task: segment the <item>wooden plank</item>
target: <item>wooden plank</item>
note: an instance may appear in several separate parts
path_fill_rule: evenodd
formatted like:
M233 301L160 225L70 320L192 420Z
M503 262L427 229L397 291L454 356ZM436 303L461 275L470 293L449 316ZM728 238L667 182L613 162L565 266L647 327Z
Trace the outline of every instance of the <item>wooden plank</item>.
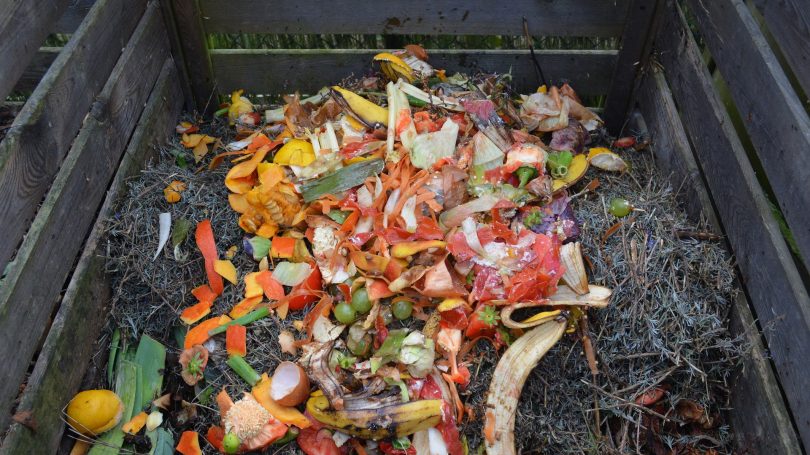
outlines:
M629 0L580 0L575 2L563 0L515 0L509 1L469 0L461 3L453 0L435 0L428 2L416 2L404 0L393 0L378 4L371 4L361 1L339 1L326 4L317 0L276 1L270 6L262 0L235 0L224 2L217 0L201 0L206 32L300 34L379 34L522 35L524 17L528 19L530 30L539 36L620 36Z
M110 278L105 272L105 247L103 243L106 221L112 216L115 205L127 191L127 180L138 174L144 163L155 154L154 146L166 143L172 133L182 107L182 93L174 62L170 59L166 59L157 82L151 94L101 208L97 219L73 274L44 345L23 394L17 411L30 411L38 423L36 431L16 423L12 424L0 448L0 454L43 453L55 453L65 427L58 412L78 390L84 371L93 354L94 343L105 322L107 313L105 309L111 298Z
M659 54L682 119L707 182L738 264L742 279L761 325L772 328L763 333L804 446L810 446L810 381L806 359L810 359L810 298L798 272L749 161L714 87L696 44L677 5L670 1L657 40Z
M749 455L800 455L804 453L791 421L791 417L779 387L779 382L771 364L767 350L763 344L762 335L758 330L751 312L750 304L744 294L740 293L735 300L730 316L729 330L735 334L744 334L743 341L751 346L732 380L730 395L731 409L728 413L736 444L740 451Z
M10 411L31 358L38 347L36 342L47 329L49 318L104 196L104 191L108 186L163 63L168 56L168 45L158 6L151 2L86 120L20 248L0 288L0 358L5 359L4 381L0 382L0 432L7 426Z
M801 454L801 448L779 389L778 382L771 366L744 293L740 292L734 302L730 318L730 329L734 335L742 335L744 341L750 348L733 380L732 391L729 398L732 409L728 414L738 448L745 448L750 455L787 454ZM672 186L679 190L679 198L683 203L691 219L695 221L705 220L708 226L716 233L722 233L721 226L693 153L670 91L662 73L653 70L643 78L636 97L640 109L649 128L657 167L665 173L669 173Z
M177 71L183 93L185 108L190 111L195 109L195 102L191 86L191 82L185 66L185 60L183 54L183 44L178 31L173 9L170 1L164 0L159 2L160 4L164 22L169 40L170 48Z
M77 30L83 20L87 15L94 4L96 0L70 0L69 6L52 28L51 33L70 34Z
M380 50L315 50L311 49L295 50L231 50L215 49L210 52L219 93L226 93L242 87L249 93L266 94L288 93L297 90L303 93L314 93L325 85L334 84L351 74L358 76L373 71L372 58ZM563 51L539 50L535 53L549 80L555 83L569 81L579 95L600 95L606 93L609 85L609 74L604 68L612 68L616 58L616 51L569 50ZM470 73L480 70L502 72L512 71L514 87L522 91L534 92L538 85L529 51L519 50L428 50L430 61L435 67L448 69L448 74L458 71Z
M810 118L745 3L741 0L690 0L690 4L711 54L725 80L750 137L766 175L806 265L810 265L810 192L807 187L810 177L810 166L806 165L810 152Z
M146 0L98 0L82 25L53 63L45 76L25 105L0 145L0 220L0 234L4 240L0 244L0 271L8 263L21 240L79 129L93 99L102 88L145 8Z
M44 40L48 35L54 23L62 14L67 7L69 0L28 0L24 1L0 0L0 57L0 100L4 100L11 91Z
M196 110L204 115L210 115L219 103L214 92L215 87L211 61L206 42L198 0L170 0L177 33L179 34L183 60L190 82Z
M632 0L624 26L621 41L621 46L613 72L610 88L606 101L604 116L606 126L611 133L618 136L625 122L626 116L630 106L634 89L637 84L640 69L645 67L651 50L652 39L649 38L655 27L655 18L662 0Z
M642 80L636 97L642 114L645 119L654 143L654 155L657 167L668 173L671 186L677 191L687 213L694 220L705 220L719 233L720 222L715 214L710 196L705 187L700 170L695 160L674 101L663 75L659 71L651 70Z
M805 1L799 0L754 0L754 3L763 16L770 32L776 40L783 54L804 91L806 96L810 96L810 48L807 44L810 40L810 9Z
M41 47L37 52L14 87L13 91L18 92L32 92L46 73L55 59L63 48L57 47Z

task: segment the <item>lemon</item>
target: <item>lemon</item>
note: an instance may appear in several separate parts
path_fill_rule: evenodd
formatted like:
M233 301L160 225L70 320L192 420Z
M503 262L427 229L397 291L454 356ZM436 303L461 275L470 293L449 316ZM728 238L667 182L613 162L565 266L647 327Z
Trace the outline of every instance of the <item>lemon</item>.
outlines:
M84 435L95 435L103 433L115 427L121 419L124 409L122 401L114 392L107 390L88 390L78 393L68 404L67 410L68 422L75 430Z

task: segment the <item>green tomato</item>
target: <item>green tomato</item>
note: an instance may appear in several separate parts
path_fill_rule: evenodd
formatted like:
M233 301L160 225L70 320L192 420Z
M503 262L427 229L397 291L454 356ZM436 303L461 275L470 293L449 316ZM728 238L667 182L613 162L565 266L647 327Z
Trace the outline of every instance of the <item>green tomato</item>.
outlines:
M395 318L400 320L404 320L411 317L413 309L412 307L412 303L404 300L396 301L392 306L392 312Z
M633 206L626 199L620 198L613 198L610 203L609 212L615 216L621 218L626 216L633 210Z
M349 324L355 321L357 313L353 307L349 304L345 302L342 302L335 306L334 311L335 318L342 324Z
M367 313L371 310L372 304L368 296L368 291L364 288L359 288L352 294L351 305L358 313L363 314Z
M234 432L229 432L223 439L223 448L226 454L236 454L238 451L241 443L238 437Z

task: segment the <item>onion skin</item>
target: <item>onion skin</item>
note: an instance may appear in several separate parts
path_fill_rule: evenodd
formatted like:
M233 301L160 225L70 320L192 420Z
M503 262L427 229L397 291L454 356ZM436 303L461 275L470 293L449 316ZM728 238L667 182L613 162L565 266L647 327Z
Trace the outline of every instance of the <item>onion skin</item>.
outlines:
M274 373L273 380L271 384L270 393L271 398L279 404L283 406L296 406L304 402L309 395L310 385L308 377L302 368L293 362L286 361L279 364ZM297 374L297 384L286 394L278 392L279 388L286 380L281 380L279 372L283 369L292 369L294 368Z

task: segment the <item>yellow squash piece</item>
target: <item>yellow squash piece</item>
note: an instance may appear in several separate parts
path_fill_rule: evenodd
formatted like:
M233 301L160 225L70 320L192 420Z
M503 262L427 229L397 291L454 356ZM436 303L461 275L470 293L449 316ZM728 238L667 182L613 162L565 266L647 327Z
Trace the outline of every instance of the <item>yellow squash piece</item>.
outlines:
M303 167L307 166L315 160L314 148L310 142L306 140L293 138L286 142L278 151L273 159L273 163L281 165L291 165ZM261 175L261 168L259 172Z
M101 434L115 427L121 419L124 409L122 401L114 392L107 390L87 390L79 393L68 404L66 412L69 425L81 434L89 436Z
M214 270L220 275L227 280L232 284L237 284L238 279L237 272L236 268L230 260L216 260L214 264Z
M345 409L338 411L330 408L328 399L321 394L313 394L307 402L306 409L314 418L327 427L354 436L375 440L390 437L403 437L432 427L439 423L441 416L442 400L420 400L374 408L360 409Z
M452 310L462 305L466 305L466 300L459 298L445 298L438 306L436 311L441 312Z
M302 429L312 425L308 418L294 407L289 407L280 405L270 397L270 389L272 381L265 372L263 373L260 380L253 388L251 392L254 398L274 417L281 422L288 425L293 425Z
M573 157L571 163L569 164L568 171L562 179L554 179L552 187L552 191L556 193L556 192L571 186L580 180L585 174L589 166L588 159L582 154Z
M146 424L148 416L147 412L141 412L133 417L129 422L125 423L122 427L122 432L132 434L137 434Z
M422 251L434 248L446 248L446 242L439 240L426 240L424 241L413 241L398 243L391 248L391 255L396 258L406 258Z
M368 127L373 129L377 123L387 127L388 119L388 110L350 91L337 86L332 86L332 92L333 96L338 103L342 106L347 113Z

